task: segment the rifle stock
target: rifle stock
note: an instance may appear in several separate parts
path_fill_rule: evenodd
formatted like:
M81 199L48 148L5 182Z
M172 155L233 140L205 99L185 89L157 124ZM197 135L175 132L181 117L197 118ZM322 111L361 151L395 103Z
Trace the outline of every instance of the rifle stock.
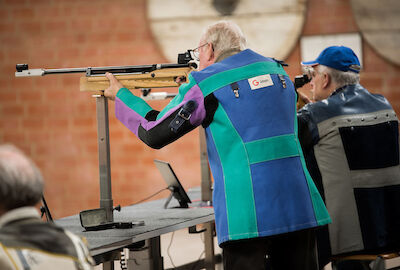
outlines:
M120 75L116 75L117 80L121 82L127 89L150 88L178 87L180 85L176 82L176 78L183 77L187 80L189 74L194 68L190 66L186 67L172 68L167 68L156 70L146 73L140 74ZM80 91L84 91L95 92L95 94L102 94L102 91L109 87L109 80L104 76L95 76L87 77L85 76L80 78Z

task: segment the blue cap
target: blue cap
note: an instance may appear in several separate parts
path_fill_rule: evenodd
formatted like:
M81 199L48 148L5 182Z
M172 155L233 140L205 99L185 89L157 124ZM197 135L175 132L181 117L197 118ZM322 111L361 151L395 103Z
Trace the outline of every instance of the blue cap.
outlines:
M328 47L322 51L316 60L307 62L303 62L300 64L307 66L312 66L320 64L339 70L346 72L346 71L350 71L354 72L359 73L361 69L359 60L355 53L350 48L343 46L332 46Z

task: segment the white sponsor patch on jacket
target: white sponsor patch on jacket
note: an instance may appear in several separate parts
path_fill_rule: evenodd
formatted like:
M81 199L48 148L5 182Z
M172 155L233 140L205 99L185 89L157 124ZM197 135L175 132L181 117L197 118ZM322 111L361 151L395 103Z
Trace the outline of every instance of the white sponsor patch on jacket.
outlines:
M268 74L266 75L262 75L258 76L248 79L248 81L252 90L254 90L270 86L274 84L270 75Z

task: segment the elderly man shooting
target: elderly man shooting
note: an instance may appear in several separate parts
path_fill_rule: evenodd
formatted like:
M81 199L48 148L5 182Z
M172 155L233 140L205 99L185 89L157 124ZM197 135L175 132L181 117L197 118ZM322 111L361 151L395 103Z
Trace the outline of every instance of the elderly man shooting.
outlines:
M293 85L280 63L271 58L267 58L245 48L246 40L240 28L232 22L222 21L209 26L202 35L197 48L192 51L200 62L199 71L190 72L188 82L180 86L178 95L160 112L153 110L149 105L126 89L111 74L107 75L111 83L104 95L115 100L115 116L145 143L154 148L160 148L172 142L200 125L205 128L210 166L215 180L213 198L218 241L223 250L225 269L266 269L266 264L270 264L274 269L316 269L314 246L313 228L330 222L330 218L320 196L309 175L304 163L301 149L297 136L297 124L295 114L296 98Z
M320 265L322 267L331 260L333 256L357 254L372 254L400 249L400 177L399 154L398 119L390 104L383 96L371 93L359 83L360 62L355 54L349 47L333 46L323 50L316 60L301 64L313 68L311 84L314 102L306 105L298 112L299 126L299 134L308 168L320 192L323 196L333 222L318 232L317 242ZM356 262L339 262L336 269L364 269L361 261Z

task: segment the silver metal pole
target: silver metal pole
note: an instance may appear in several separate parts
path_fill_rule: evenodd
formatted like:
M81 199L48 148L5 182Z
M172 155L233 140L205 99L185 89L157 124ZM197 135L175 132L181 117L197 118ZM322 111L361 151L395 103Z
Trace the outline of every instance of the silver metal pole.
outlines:
M215 258L214 253L215 255L214 246L214 222L209 222L205 224L205 228L206 230L204 233L205 256L204 262L204 266L206 270L214 270L215 268Z
M210 203L212 206L212 187L211 174L208 162L208 158L206 140L205 131L204 127L199 129L200 149L200 154L201 176L201 200ZM205 254L204 265L205 269L210 270L215 270L214 243L214 222L209 222L204 225L206 230L204 233L204 240Z
M108 107L108 101L106 97L102 96L96 96L97 128L98 126L98 146L99 164L100 198L100 208L106 209L106 216L107 222L113 222L113 204L111 186L111 178L110 155L109 130Z

